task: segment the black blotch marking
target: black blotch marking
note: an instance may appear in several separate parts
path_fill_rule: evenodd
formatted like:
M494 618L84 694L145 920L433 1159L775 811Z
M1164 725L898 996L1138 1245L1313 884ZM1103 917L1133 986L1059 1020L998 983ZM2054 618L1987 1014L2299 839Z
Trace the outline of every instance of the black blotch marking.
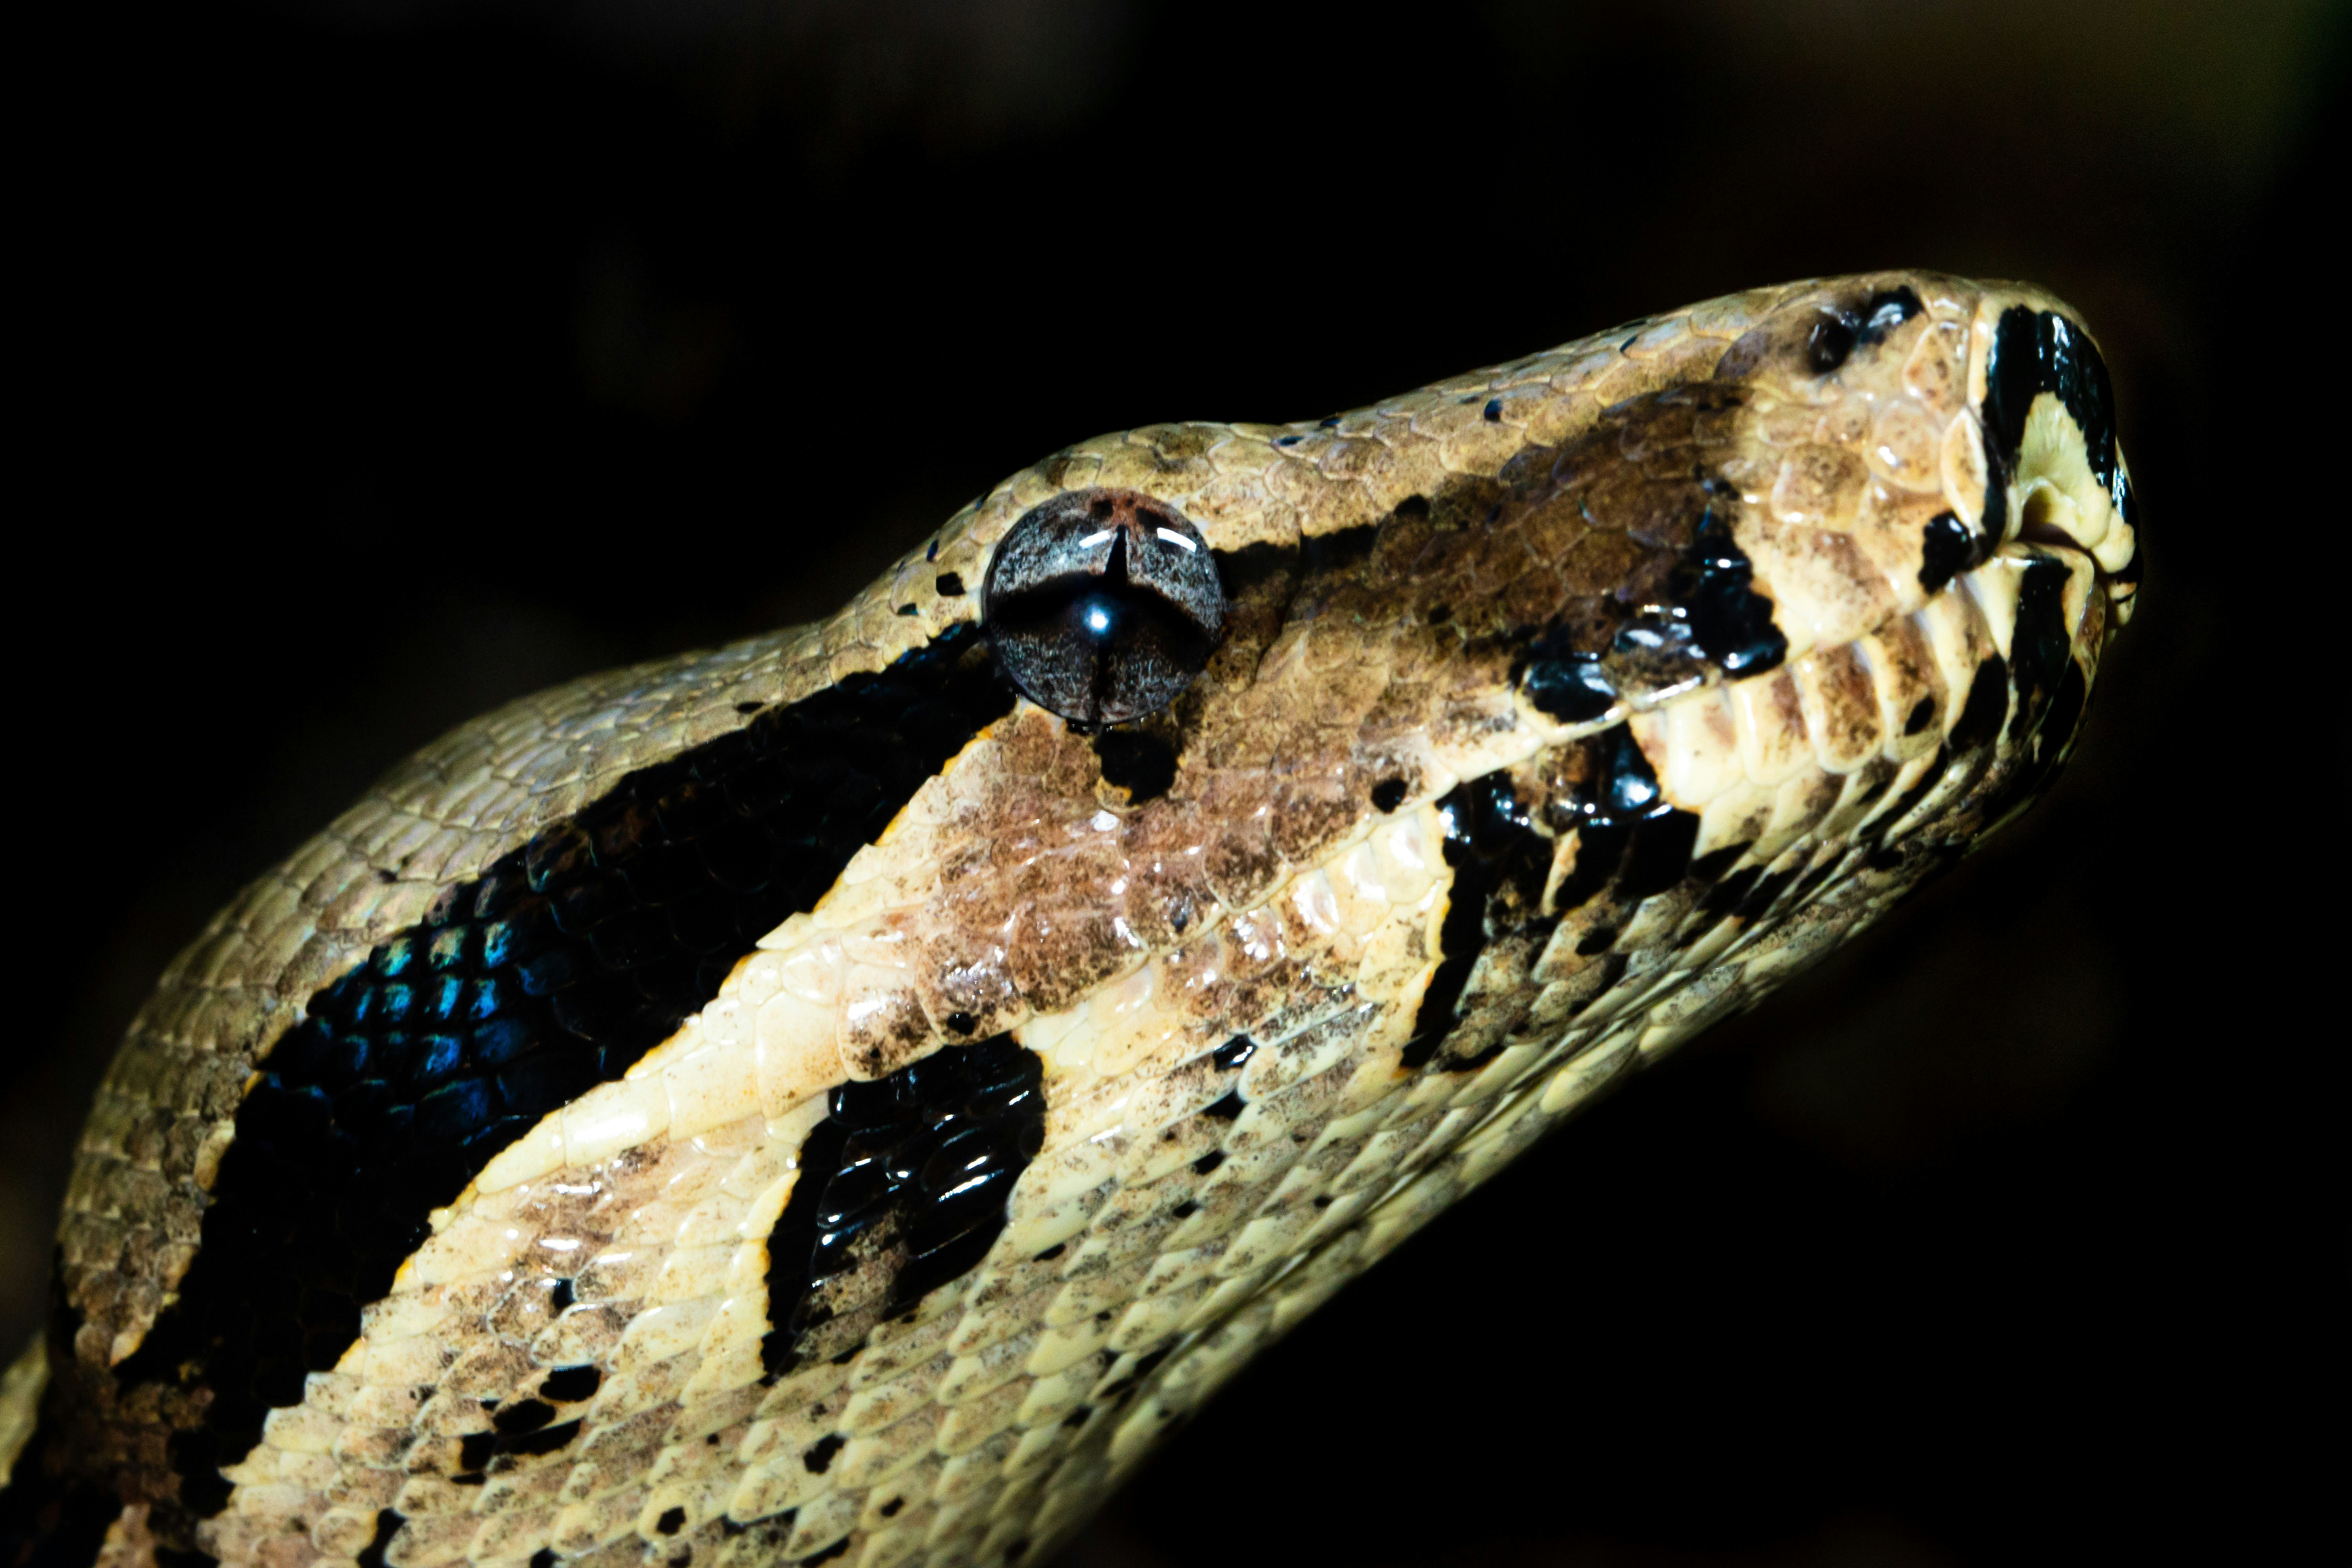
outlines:
M747 715L757 713L767 705L762 701L753 700L746 700L734 703L734 710L737 713Z
M1400 520L1425 521L1431 516L1432 509L1431 502L1426 495L1414 493L1402 500L1393 510L1392 515Z
M1601 665L1599 654L1572 648L1567 629L1556 629L1536 637L1515 662L1513 678L1537 710L1568 723L1588 722L1602 718L1619 700L1619 694Z
M601 1373L597 1365L580 1364L556 1368L541 1381L539 1391L541 1398L561 1403L577 1403L592 1397L601 1384Z
M1197 1174L1207 1175L1218 1168L1225 1161L1225 1155L1220 1151L1212 1150L1192 1162L1192 1169Z
M1492 940L1507 932L1524 932L1539 940L1557 921L1538 908L1550 861L1551 841L1537 832L1507 773L1499 771L1465 782L1439 800L1439 810L1447 828L1444 852L1453 876L1440 936L1440 961L1417 1011L1412 1034L1401 1050L1400 1064L1416 1071L1436 1058L1445 1038L1461 1021L1461 996L1478 956ZM1447 1070L1467 1070L1476 1060L1450 1058L1440 1064Z
M950 597L962 596L967 591L960 574L951 572L939 574L935 580L935 590L938 595Z
M1304 438L1297 435L1288 435L1276 438L1276 445L1286 447L1295 446Z
M1199 1212L1198 1203L1188 1199L1174 1205L1170 1211L1171 1216L1181 1221Z
M1715 882L1700 899L1694 918L1687 922L1672 945L1678 950L1693 945L1740 905L1763 873L1762 866L1751 866L1727 875Z
M1989 744L1995 739L2009 708L2008 675L2006 662L1998 654L1988 656L1977 668L1959 715L1946 736L1946 745L1954 754L1963 754Z
M1688 879L1712 884L1749 848L1746 843L1722 847L1694 862L1692 856L1699 826L1699 817L1668 804L1645 756L1625 726L1620 725L1577 742L1583 753L1572 764L1580 784L1564 805L1554 803L1555 827L1576 834L1572 867L1552 896L1551 910L1564 915L1605 897L1626 907ZM1612 920L1580 937L1577 952L1587 957L1606 951L1615 939L1619 921Z
M549 1292L549 1311L551 1316L559 1316L575 1302L573 1281L566 1277L555 1280Z
M1066 1243L1057 1243L1037 1253L1033 1260L1039 1262L1050 1261L1063 1256L1066 1248Z
M897 607L895 613L899 616L910 617L919 614L917 605L909 603Z
M1801 876L1790 897L1792 907L1803 906L1839 871L1840 858L1833 856L1820 864L1812 867Z
M1935 717L1936 705L1933 696L1923 696L1916 703L1906 717L1903 733L1906 738L1919 734L1927 729Z
M1325 417L1318 422L1318 428L1329 429L1337 427L1340 422L1340 416L1334 416Z
M550 1405L536 1399L525 1399L500 1410L493 1417L493 1430L501 1435L507 1435L535 1432L547 1426L552 1419L555 1412Z
M1232 1037L1212 1053L1212 1062L1219 1071L1231 1071L1245 1064L1258 1048L1256 1042L1245 1034L1239 1034Z
M1829 374L1841 367L1850 356L1857 340L1857 323L1843 312L1822 310L1818 314L1806 338L1805 357L1808 369L1814 374Z
M2021 575L2011 645L2010 671L2019 698L2010 733L2012 741L2021 741L2041 720L2053 694L2063 668L2070 665L2070 643L2064 622L2063 595L2073 574L2066 562L2039 557L2026 566Z
M543 1548L535 1551L530 1560L529 1568L554 1568L559 1560L557 1553L551 1548Z
M1737 490L1720 479L1701 476L1696 488L1706 497L1687 547L1667 573L1660 597L1616 626L1604 651L1578 646L1579 629L1567 624L1546 626L1515 658L1512 674L1536 705L1570 723L1602 718L1615 700L1614 679L1600 667L1603 659L1629 665L1654 679L1694 659L1704 659L1734 679L1761 673L1784 662L1787 640L1773 622L1773 602L1755 590L1753 566L1734 540L1726 508Z
M1131 805L1139 805L1164 795L1173 783L1180 763L1177 750L1169 739L1155 731L1114 726L1095 733L1092 743L1105 781L1128 792Z
M359 1568L385 1568L385 1554L392 1541L405 1521L404 1516L392 1509L379 1509L371 1542L355 1555Z
M1306 536L1300 545L1300 571L1308 575L1328 575L1353 572L1369 560L1379 540L1379 524L1360 524L1328 532Z
M1066 1428L1074 1430L1084 1426L1092 1415L1094 1407L1090 1405L1080 1405L1063 1418L1062 1425Z
M809 909L922 783L1014 700L970 628L956 628L877 674L855 676L662 763L625 774L606 794L438 898L422 922L376 945L364 963L308 998L303 1016L262 1062L214 1185L195 1259L139 1351L115 1371L123 1398L141 1384L210 1392L203 1424L173 1435L169 1452L192 1513L218 1513L229 1492L218 1471L251 1452L268 1408L299 1404L307 1373L330 1369L358 1336L362 1307L386 1295L399 1264L428 1234L430 1211L451 1202L500 1148L589 1087L614 1079L714 995L739 954L790 914ZM556 1310L571 1302L569 1282L556 1287Z
M1391 814L1402 803L1407 794L1407 786L1403 779L1391 777L1381 781L1374 785L1370 793L1370 799L1376 809L1384 814Z
M1200 1114L1216 1119L1230 1121L1238 1117L1247 1104L1237 1089L1227 1093L1203 1109Z
M1747 852L1752 841L1743 841L1708 852L1706 856L1694 857L1689 863L1689 874L1694 880L1710 883L1717 881Z
M852 1536L845 1535L824 1549L797 1560L803 1568L811 1568L844 1555L851 1545Z
M1856 342L1864 344L1875 344L1900 325L1920 313L1925 307L1915 290L1906 285L1874 293L1861 310L1856 329Z
M1732 916L1746 921L1753 921L1768 913L1801 873L1801 866L1792 866L1780 872L1769 872L1758 879L1753 888L1738 900L1732 909Z
M1617 884L1618 895L1633 902L1670 889L1682 879L1690 864L1690 855L1700 824L1695 814L1670 808L1638 819Z
M731 1538L745 1533L751 1526L737 1521L730 1516L721 1516L719 1522L723 1537Z
M979 1262L1003 1229L1007 1195L1044 1141L1045 1103L1040 1059L1004 1034L974 1044L947 1047L880 1079L842 1084L829 1092L828 1115L809 1132L799 1156L803 1173L770 1237L768 1278L771 1326L761 1347L765 1366L776 1376L811 1360L853 1355L875 1322L907 1313L930 1291L961 1276ZM887 1269L887 1298L861 1305L836 1323L828 1283L869 1267Z
M977 1029L979 1021L975 1016L968 1012L957 1011L948 1014L941 1021L943 1028L949 1033L969 1037Z
M1684 601L1692 639L1700 653L1731 677L1745 677L1776 668L1785 659L1787 642L1772 621L1772 601L1754 591L1752 564L1734 541L1727 520L1711 504L1700 523L1694 542L1677 574L1685 579Z
M2086 706L2087 682L2080 664L2070 658L2035 731L2027 742L2028 761L1987 805L1988 817L1997 818L2020 804L2030 805L2045 794L2061 773Z
M1987 374L1987 390L1982 408L1985 430L2005 469L2020 446L2032 403L2042 386L2043 374L2036 346L2036 312L2021 305L2005 310L1995 327Z
M1742 904L1750 891L1766 873L1762 865L1753 865L1730 873L1710 887L1700 901L1700 909L1716 913L1728 912Z
M555 1452L566 1446L579 1434L583 1422L577 1418L559 1425L547 1426L533 1432L499 1437L498 1449L499 1454L529 1457L541 1456Z
M823 1474L827 1470L833 1460L846 1443L846 1438L838 1434L828 1434L806 1450L803 1456L804 1468L812 1474Z
M934 539L927 542L925 560L927 563L937 561L938 541ZM975 510L980 503L980 497L971 505Z
M397 881L397 875L388 868L377 868L374 873L376 879L380 883L390 884Z
M1486 403L1482 412L1482 418L1487 422L1500 422L1502 411L1502 404L1500 398L1493 398Z
M1611 817L1587 814L1576 826L1576 845L1572 868L1554 894L1552 908L1562 914L1579 909L1604 891L1614 876L1631 837L1631 826Z
M905 1500L903 1497L896 1497L881 1506L877 1511L881 1517L887 1518L895 1517L904 1507Z
M683 1507L672 1507L662 1513L656 1521L656 1531L664 1536L676 1535L685 1525L686 1514Z
M1934 759L1916 782L1898 798L1881 819L1881 823L1890 829L1903 821L1943 778L1951 761L1952 748L1948 742L1940 747Z
M1486 1047L1468 1056L1449 1059L1445 1065L1447 1071L1466 1073L1484 1067L1501 1054L1507 1042L1497 1039Z
M499 1436L495 1431L467 1434L461 1439L458 1470L465 1472L481 1472L496 1453Z
M2130 521L2128 485L2119 482L2112 391L2108 372L2095 345L2070 320L2055 312L2037 312L2021 305L2005 310L1995 330L1981 413L1996 484L1990 484L1984 530L1997 538L2006 523L2006 492L2032 403L2042 392L2053 393L2083 434L2090 472Z
M1986 500L1979 525L1986 551L1990 552L2003 536L2006 529L2008 483L2012 456L2005 452L1997 457L1988 451Z
M1949 510L1938 513L1923 525L1922 563L1917 577L1923 590L1931 595L1942 589L1956 574L1979 563L1980 539Z

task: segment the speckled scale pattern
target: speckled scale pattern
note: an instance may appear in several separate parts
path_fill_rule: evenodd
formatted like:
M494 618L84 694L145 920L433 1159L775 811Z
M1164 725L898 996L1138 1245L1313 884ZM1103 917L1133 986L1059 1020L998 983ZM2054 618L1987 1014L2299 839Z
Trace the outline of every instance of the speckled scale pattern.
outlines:
M268 1563L1004 1563L1042 1557L1170 1425L1266 1342L1603 1086L1820 956L2047 787L2137 574L2121 455L2103 476L2083 365L1985 413L2001 322L2024 310L2041 363L2088 334L2036 290L1906 273L1792 285L1701 305L1312 425L1152 426L1071 447L998 486L824 626L567 687L495 714L429 749L220 917L143 1010L94 1110L61 1228L63 1317L44 1454L103 1464L123 1484L104 1560L144 1563L160 1545ZM1090 488L1134 491L1185 516L1217 553L1231 601L1225 638L1201 680L1118 751L1021 701L940 758L815 899L751 939L667 1035L482 1159L335 1356L226 1468L226 1505L191 1508L168 1464L168 1434L201 1413L134 1400L98 1418L54 1393L115 1375L190 1269L249 1095L308 1049L289 1028L464 885L593 814L622 779L890 665L968 621L995 541L1041 500ZM987 1079L988 1053L1034 1064L1039 1122L982 1116L1004 1197L962 1271L898 1291L929 1215L919 1173L978 1103L922 1084ZM800 1246L848 1221L878 1153L890 1240L843 1269L795 1272ZM848 1131L861 1101L898 1106L869 1148ZM824 1289L855 1312L792 1321Z

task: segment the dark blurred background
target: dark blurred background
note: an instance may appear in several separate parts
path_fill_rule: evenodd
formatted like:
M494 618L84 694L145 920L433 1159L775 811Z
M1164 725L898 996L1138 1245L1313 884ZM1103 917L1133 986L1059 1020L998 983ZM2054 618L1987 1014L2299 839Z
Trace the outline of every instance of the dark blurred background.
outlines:
M16 952L31 973L0 1069L0 1336L14 1346L38 1317L48 1233L82 1104L151 978L219 903L415 745L499 700L583 671L816 617L974 492L1066 441L1159 418L1307 418L1672 305L1788 277L1906 264L2043 281L2082 308L2106 346L2148 524L2143 610L2111 658L2073 774L2022 826L1829 967L1600 1107L1430 1230L1249 1371L1106 1511L1071 1568L1196 1564L1927 1565L2111 1560L2342 1561L2346 1537L2315 1535L2345 1388L2341 1134L2322 1117L2346 1031L2327 824L2342 814L2340 407L2343 8L2289 0L1961 0L1433 5L1419 12L1045 0L679 0L670 5L292 1L79 7L18 37L19 501L13 506Z

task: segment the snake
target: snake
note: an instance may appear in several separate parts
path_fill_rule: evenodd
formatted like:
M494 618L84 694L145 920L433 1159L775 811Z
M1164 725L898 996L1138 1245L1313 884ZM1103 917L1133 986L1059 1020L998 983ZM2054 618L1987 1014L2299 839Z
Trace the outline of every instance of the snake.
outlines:
M2137 511L2104 359L2078 314L2039 288L1905 270L1766 287L1653 317L1317 421L1157 424L1064 447L965 505L829 620L583 679L514 702L431 743L224 909L160 978L95 1094L59 1217L47 1321L0 1392L7 1563L368 1568L1042 1563L1147 1454L1253 1356L1582 1105L1864 931L2046 792L2078 735L2102 650L2137 592Z

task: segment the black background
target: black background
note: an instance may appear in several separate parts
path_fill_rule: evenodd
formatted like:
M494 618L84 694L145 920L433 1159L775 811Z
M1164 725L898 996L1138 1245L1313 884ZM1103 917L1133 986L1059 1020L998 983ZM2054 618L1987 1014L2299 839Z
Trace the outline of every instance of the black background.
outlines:
M2006 839L1771 1007L1706 1039L1543 1146L1261 1359L1110 1506L1071 1564L1885 1564L2336 1557L2310 1531L2341 1438L2344 1227L2325 1068L2345 1038L2340 944L2342 493L2339 110L2345 17L2328 5L2081 0L1431 6L1418 13L1025 0L698 0L667 5L294 2L88 8L18 37L16 502L11 508L13 1011L0 1093L0 1327L13 1345L38 1317L47 1234L82 1104L151 978L218 904L415 745L496 702L583 671L819 616L974 492L1067 440L1160 418L1307 418L1672 305L1788 277L1905 264L2043 281L2081 308L2106 346L2147 517L2147 583L2064 786Z

